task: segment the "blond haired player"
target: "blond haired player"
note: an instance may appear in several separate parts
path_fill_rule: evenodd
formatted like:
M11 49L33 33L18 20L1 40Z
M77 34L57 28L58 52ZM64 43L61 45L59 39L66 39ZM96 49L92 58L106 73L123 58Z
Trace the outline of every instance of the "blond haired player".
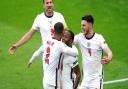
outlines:
M54 11L54 4L53 0L43 0L42 3L43 1L44 12L43 12L36 17L30 30L31 31L29 31L17 42L10 47L8 51L9 51L10 54L14 54L14 53L16 50L18 48L31 39L34 34L38 31L40 32L42 40L42 44L46 39L53 37L53 31L54 33L53 28L55 23L59 22L63 23L65 27L67 27L63 16L61 13L57 12Z

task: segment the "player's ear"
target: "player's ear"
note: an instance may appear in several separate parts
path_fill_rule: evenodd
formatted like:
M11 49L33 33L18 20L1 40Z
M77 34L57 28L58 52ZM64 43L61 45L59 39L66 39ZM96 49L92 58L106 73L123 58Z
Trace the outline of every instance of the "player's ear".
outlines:
M92 23L88 23L90 30L93 26L93 24Z

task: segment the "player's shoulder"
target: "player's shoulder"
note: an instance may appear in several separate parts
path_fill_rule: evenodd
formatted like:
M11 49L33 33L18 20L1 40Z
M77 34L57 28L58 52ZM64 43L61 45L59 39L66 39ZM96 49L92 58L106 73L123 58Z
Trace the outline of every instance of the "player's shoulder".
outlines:
M62 42L52 38L48 41L50 41L54 42L55 45L61 47L61 46L65 46L66 45Z
M78 51L78 50L74 44L72 47L72 48L77 51Z
M83 34L81 31L80 33L76 34L76 36L80 36L78 37L83 36Z
M102 34L96 33L94 34L97 36L102 36Z
M36 18L41 19L42 17L46 17L45 16L44 12L37 14Z
M99 39L103 39L103 35L98 33L95 33L95 37Z
M75 38L79 39L80 37L80 39L84 37L83 33L79 33L75 35Z
M54 11L54 15L57 16L63 16L62 13Z

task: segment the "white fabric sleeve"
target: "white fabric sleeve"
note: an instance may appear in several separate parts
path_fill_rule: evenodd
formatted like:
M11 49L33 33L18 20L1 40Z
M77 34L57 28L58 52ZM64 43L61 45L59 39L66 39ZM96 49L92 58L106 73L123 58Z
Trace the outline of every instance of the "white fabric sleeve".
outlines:
M38 50L36 50L29 61L29 63L33 63L36 59L44 53L44 49L42 45Z
M32 27L32 29L36 30L40 30L39 29L38 23L40 19L39 20L39 16L38 14L34 21Z
M108 47L107 43L106 43L104 38L101 34L100 36L100 44L102 49L105 49L103 48Z
M78 36L77 34L74 38L74 42L72 43L77 44L78 44L79 40L78 42Z
M78 50L73 48L67 47L69 46L64 45L62 48L62 52L68 55L73 56L78 56Z

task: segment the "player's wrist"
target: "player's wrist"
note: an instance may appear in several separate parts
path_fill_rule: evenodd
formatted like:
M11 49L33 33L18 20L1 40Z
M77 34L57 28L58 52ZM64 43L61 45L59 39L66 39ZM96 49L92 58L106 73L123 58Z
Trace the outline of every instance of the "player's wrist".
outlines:
M31 65L33 63L31 62L27 63Z
M113 59L109 58L105 58L109 61L111 61Z
M17 44L13 44L12 47L17 48L18 48L18 45Z

